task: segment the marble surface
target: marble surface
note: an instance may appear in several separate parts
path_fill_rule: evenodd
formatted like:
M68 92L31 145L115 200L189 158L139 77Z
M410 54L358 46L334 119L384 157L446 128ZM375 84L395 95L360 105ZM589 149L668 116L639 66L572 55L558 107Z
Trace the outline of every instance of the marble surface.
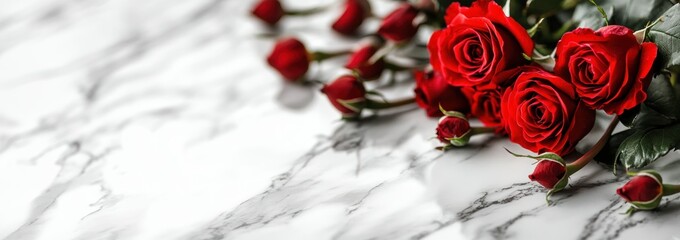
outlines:
M263 60L274 42L261 34L268 31L247 15L253 0L53 0L7 0L0 6L0 240L114 239L428 239L680 239L680 198L665 198L662 211L638 213L630 217L621 214L628 208L613 192L626 180L593 163L570 179L574 187L553 196L554 206L546 206L544 190L526 178L533 168L531 160L512 158L503 148L528 153L505 139L474 138L473 146L444 153L435 150L434 121L412 106L385 113L361 124L343 123L317 89L284 84ZM312 49L340 49L350 47L353 40L335 36L328 27L338 11L333 11L308 19L285 19L281 31L299 36ZM311 77L327 80L343 72L340 59L312 68ZM676 153L659 162L668 181L680 180ZM402 82L385 90L388 97L410 96L412 83ZM335 1L290 1L288 6L303 7L331 4ZM606 122L599 122L594 133L578 148L582 150L593 143ZM379 15L387 13L395 2L374 2ZM372 21L365 28L375 28L377 22Z

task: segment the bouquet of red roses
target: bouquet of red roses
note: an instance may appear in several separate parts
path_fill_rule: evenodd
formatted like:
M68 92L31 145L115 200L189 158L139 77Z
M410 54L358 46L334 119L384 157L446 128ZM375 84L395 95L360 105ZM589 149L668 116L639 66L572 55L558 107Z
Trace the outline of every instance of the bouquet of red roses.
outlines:
M677 81L680 70L680 4L667 0L654 0L623 3L617 0L579 1L485 0L469 1L435 0L401 1L389 15L378 17L373 14L370 2L366 0L345 0L343 12L330 27L340 35L358 39L354 51L325 52L308 50L297 38L280 38L266 61L287 80L298 84L322 83L321 90L346 121L360 121L366 117L365 112L402 106L415 102L430 117L441 117L435 132L442 145L438 149L447 150L465 146L473 135L488 134L504 137L539 155L533 156L510 154L537 159L536 169L528 177L548 189L548 196L567 187L569 177L594 159L614 167L620 164L633 179L617 190L618 194L632 205L631 210L646 210L658 207L662 197L680 192L680 185L664 184L660 174L652 170L642 170L660 157L680 147L680 86ZM321 12L326 8L287 10L278 0L260 0L251 13L274 29L285 16L298 17ZM389 101L369 86L381 81L394 81L395 73L405 73L415 81L414 98ZM345 67L348 73L332 81L309 80L306 76L311 63L349 54ZM568 162L564 159L591 130L596 120L597 110L609 116L611 123L595 145L578 159ZM366 30L362 23L376 19L381 22L377 29ZM477 118L484 126L471 126L467 118ZM614 129L620 122L627 128L613 135Z

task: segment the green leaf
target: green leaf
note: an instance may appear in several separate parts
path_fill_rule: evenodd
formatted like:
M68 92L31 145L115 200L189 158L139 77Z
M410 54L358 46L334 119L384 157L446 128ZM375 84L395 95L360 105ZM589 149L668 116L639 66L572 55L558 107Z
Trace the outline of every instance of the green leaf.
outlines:
M680 120L680 98L676 93L670 83L668 76L664 74L659 74L653 78L647 90L648 96L644 103L641 104L638 109L628 111L621 115L620 119L623 124L629 127L639 128L650 127L664 126L679 122Z
M663 15L660 22L651 28L648 35L649 39L656 44L659 49L659 54L658 59L663 67L675 72L680 72L680 4L674 4L676 5L669 9Z
M608 7L613 7L614 9L613 15L609 15L611 18L610 24L623 25L635 30L641 29L645 27L647 23L653 22L667 10L673 6L672 2L668 0L601 0L603 1L598 0L599 5L605 9Z
M658 128L638 129L634 130L635 132L625 139L621 144L619 148L619 159L627 169L640 169L653 162L660 157L665 155L670 151L680 148L680 123L678 123L665 127Z
M528 14L535 14L544 17L550 16L561 10L570 9L574 7L578 1L574 0L529 0L526 7Z

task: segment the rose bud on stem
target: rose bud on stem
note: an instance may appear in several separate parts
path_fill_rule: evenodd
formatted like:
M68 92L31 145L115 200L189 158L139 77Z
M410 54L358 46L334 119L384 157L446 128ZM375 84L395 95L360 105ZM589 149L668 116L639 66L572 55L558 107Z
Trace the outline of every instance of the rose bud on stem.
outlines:
M438 117L443 116L444 111L441 111L441 108L451 111L456 111L466 113L470 111L470 105L465 95L461 92L460 88L450 85L446 79L438 72L433 71L415 71L414 75L416 86L414 90L416 101L419 107L424 110L429 117Z
M405 42L413 38L417 32L421 24L415 21L420 11L409 3L403 3L399 7L384 18L377 32L384 38L397 43Z
M367 44L362 44L349 58L345 66L345 68L352 70L358 74L362 78L368 81L378 79L382 74L386 67L386 63L383 57L381 57L374 61L370 61L373 56L377 53L384 44L384 40L377 38L375 39L371 39Z
M283 16L306 16L321 12L326 8L324 7L314 8L305 10L301 10L295 11L285 10L279 0L261 0L254 6L251 12L253 15L271 27L276 26Z
M341 34L347 36L354 35L362 24L364 20L372 15L371 10L370 3L366 0L347 0L345 3L345 9L341 16L332 24L332 29Z
M629 172L628 174L633 177L631 180L615 191L620 196L627 202L629 202L631 206L626 213L631 214L638 210L649 210L657 208L659 205L663 196L669 196L680 192L680 185L666 184L663 183L661 175L655 171L651 170L647 170L639 172Z
M311 61L316 61L320 62L327 59L348 54L350 52L348 51L326 52L318 51L311 52L307 50L304 44L295 38L284 38L277 41L272 51L269 55L267 59L268 64L278 71L288 82L299 82L307 72Z
M436 148L445 151L454 147L461 147L467 145L471 136L475 135L495 132L495 128L483 127L471 127L468 120L463 113L455 111L447 111L440 106L440 109L444 116L440 118L436 131L437 139L445 145Z
M366 90L361 80L355 76L351 75L343 75L332 82L322 87L321 92L325 94L331 103L342 115L342 120L355 121L361 119L361 112L365 109L378 110L385 109L407 105L415 102L413 98L391 102L375 100L365 97L370 94L378 94L378 93Z
M394 73L395 72L403 71L412 69L412 67L401 66L385 59L385 47L384 49L385 43L383 39L379 37L370 39L367 43L362 43L357 50L353 52L346 63L345 68L352 70L365 81L370 81L378 79L383 74L384 70L388 70Z
M560 155L551 152L542 154L538 156L520 155L505 149L511 154L517 157L525 157L534 159L538 161L533 173L528 176L531 181L535 181L544 187L549 190L546 196L546 201L550 204L549 198L554 193L562 190L567 186L569 177L584 167L603 149L612 133L619 121L618 116L615 116L603 134L595 145L583 155L573 162L567 164Z

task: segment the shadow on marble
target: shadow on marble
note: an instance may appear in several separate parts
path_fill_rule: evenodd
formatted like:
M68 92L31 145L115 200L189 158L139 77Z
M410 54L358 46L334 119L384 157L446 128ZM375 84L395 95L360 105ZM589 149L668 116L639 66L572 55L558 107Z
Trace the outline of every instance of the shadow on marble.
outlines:
M314 98L315 94L314 92L319 90L313 86L303 85L285 82L282 86L275 99L283 106L287 108L297 110L302 109L309 105Z

